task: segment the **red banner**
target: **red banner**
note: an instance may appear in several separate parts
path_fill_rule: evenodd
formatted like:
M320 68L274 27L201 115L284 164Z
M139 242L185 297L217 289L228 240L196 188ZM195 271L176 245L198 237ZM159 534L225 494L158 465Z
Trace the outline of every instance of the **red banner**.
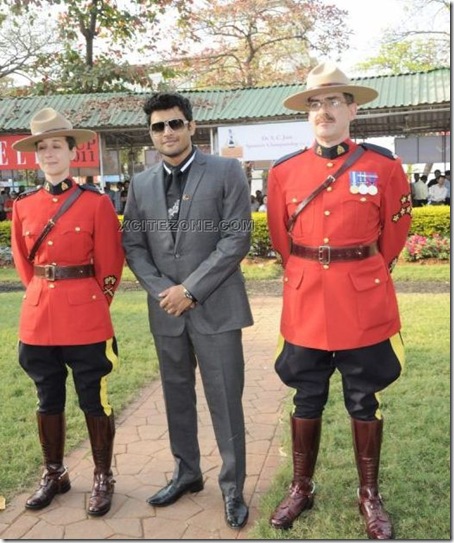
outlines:
M13 170L40 169L36 157L36 153L24 152L15 151L12 147L13 143L24 138L24 135L0 135L0 170ZM98 139L96 135L92 140L77 147L77 155L75 160L71 164L71 168L88 168L99 167L99 150Z

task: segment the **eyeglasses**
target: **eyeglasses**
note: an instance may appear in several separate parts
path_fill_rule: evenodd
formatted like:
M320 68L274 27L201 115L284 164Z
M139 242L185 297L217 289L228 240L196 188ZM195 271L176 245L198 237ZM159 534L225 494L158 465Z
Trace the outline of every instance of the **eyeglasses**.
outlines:
M324 100L309 100L308 103L309 111L316 112L320 110L323 105L327 108L335 108L335 109L339 108L341 104L349 104L349 102L344 101L338 98L327 98Z
M177 118L179 119L174 119L168 120L161 122L152 123L150 127L152 133L163 133L166 127L170 128L170 130L174 131L182 129L189 124L189 121Z

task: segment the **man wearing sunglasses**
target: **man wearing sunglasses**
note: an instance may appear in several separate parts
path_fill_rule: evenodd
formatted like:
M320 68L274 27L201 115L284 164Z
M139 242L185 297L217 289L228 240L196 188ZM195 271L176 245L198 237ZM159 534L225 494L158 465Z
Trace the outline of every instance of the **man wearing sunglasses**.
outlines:
M244 364L241 329L253 323L240 263L249 251L251 224L249 187L245 175L238 160L202 154L191 142L196 129L189 100L179 94L158 93L151 96L144 105L152 142L162 157L162 162L134 177L130 184L124 216L123 241L128 263L148 295L149 321L159 361L169 431L170 445L176 463L171 481L146 501L154 507L169 506L185 494L203 491L204 479L200 465L200 455L197 433L195 370L198 364L222 462L222 467L218 479L224 501L225 519L231 528L241 528L247 523L248 509L243 498L245 475L245 434L242 396L244 381Z

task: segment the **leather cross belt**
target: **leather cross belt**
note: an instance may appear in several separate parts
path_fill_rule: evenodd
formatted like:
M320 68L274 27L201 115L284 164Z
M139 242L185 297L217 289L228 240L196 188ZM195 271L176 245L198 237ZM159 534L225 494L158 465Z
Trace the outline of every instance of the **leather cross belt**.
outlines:
M64 279L73 279L93 277L95 275L94 270L94 266L90 264L75 266L58 266L51 264L53 265L34 266L34 276L42 277L49 281L54 281Z
M291 248L291 254L302 258L319 261L320 263L325 265L331 262L336 262L356 260L362 260L378 253L378 248L377 244L343 247L332 247L328 245L324 245L316 247L305 246L292 243Z

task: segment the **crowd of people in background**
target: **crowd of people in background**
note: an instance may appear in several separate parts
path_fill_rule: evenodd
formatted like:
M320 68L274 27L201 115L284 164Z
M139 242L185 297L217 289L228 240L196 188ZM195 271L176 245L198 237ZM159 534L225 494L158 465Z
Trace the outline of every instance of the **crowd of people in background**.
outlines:
M266 194L263 194L261 190L256 190L255 195L251 195L251 212L266 212L267 210L267 198Z
M414 173L411 185L412 202L414 207L420 207L426 205L450 205L450 189L451 185L450 170L446 170L443 175L440 170L436 169L434 172L434 177L429 180L427 175L424 174Z

